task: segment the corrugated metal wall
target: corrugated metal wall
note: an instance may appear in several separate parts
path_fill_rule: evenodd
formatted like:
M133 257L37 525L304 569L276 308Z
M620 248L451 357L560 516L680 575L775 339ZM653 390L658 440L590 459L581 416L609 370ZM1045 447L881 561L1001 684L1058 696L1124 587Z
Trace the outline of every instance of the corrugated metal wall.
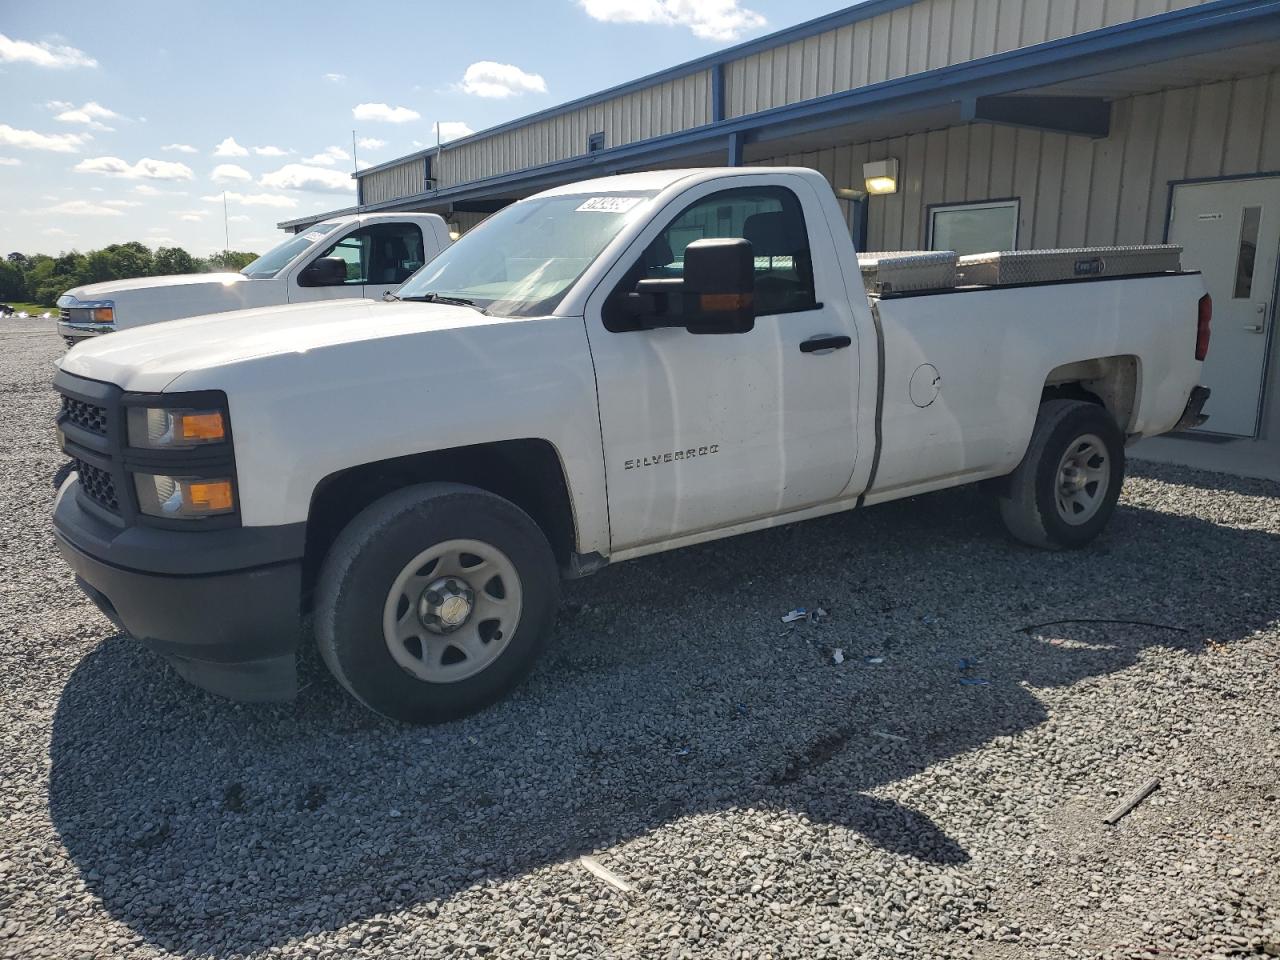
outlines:
M702 125L711 120L710 71L703 71L642 90L454 147L445 147L437 164L439 186L444 187L586 154L589 134L604 131L606 148Z
M380 202L418 194L425 190L425 162L423 158L417 157L402 163L361 177L362 202L368 204Z
M877 250L919 249L927 242L926 213L928 205L1018 197L1020 202L1019 248L1042 248L1162 242L1170 181L1280 170L1280 71L1266 75L1208 84L1129 98L1115 102L1111 137L1099 140L985 124L964 125L888 140L752 161L752 165L797 165L817 168L838 188L860 185L862 163L892 157L900 161L900 188L898 194L870 199L868 247Z
M1209 0L925 0L803 40L781 45L726 64L726 116L734 117L971 60L1013 49L1204 3Z

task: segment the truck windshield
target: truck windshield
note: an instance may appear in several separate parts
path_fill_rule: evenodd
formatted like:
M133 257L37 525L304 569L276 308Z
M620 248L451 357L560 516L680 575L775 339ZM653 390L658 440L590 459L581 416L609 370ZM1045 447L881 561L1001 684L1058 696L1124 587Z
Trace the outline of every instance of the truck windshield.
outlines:
M514 317L540 316L553 312L567 292L624 225L645 212L654 192L631 192L600 195L561 195L530 199L506 207L460 238L406 282L398 292L401 299L435 296L466 299L490 315Z
M242 275L252 279L269 279L274 277L296 257L318 240L322 239L339 226L339 221L327 221L316 224L304 232L286 238L267 252L244 267L241 271Z

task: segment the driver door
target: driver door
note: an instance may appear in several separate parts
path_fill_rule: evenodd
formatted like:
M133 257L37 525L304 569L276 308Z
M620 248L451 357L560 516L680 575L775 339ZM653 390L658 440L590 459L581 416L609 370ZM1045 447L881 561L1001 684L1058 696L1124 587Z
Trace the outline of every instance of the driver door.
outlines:
M604 447L612 548L615 552L804 508L837 498L850 480L856 449L854 422L859 343L820 352L800 346L815 337L856 336L843 279L830 238L811 233L827 224L814 190L798 178L784 188L774 176L733 178L743 186L724 191L723 182L698 186L657 216L588 302L587 327L595 368ZM610 300L633 290L637 279L682 276L684 248L696 239L746 237L755 253L757 318L752 332L696 336L681 328L625 330L615 322Z

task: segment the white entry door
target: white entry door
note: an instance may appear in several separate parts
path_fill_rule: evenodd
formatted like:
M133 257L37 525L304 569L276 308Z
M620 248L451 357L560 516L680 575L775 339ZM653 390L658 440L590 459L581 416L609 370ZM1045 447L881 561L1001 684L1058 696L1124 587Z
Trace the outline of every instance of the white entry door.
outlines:
M1280 247L1280 177L1184 184L1174 188L1169 241L1184 246L1183 267L1201 270L1214 306L1210 349L1201 380L1212 394L1204 409L1210 418L1203 428L1206 432L1251 437L1257 432L1267 348L1274 315L1274 296Z

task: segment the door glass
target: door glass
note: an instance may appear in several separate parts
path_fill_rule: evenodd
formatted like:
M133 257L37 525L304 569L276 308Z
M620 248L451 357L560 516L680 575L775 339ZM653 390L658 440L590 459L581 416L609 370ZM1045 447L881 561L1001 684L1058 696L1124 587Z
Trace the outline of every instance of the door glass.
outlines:
M808 235L799 201L791 191L778 187L755 187L723 191L703 198L686 209L649 245L637 269L623 283L623 289L632 290L637 279L677 279L683 276L684 250L693 241L708 238L744 238L751 242L755 256L755 299L758 314L764 316L813 309L817 304Z
M366 283L373 285L400 285L425 264L423 235L419 226L409 223L385 223L366 227L370 248L368 273Z
M366 269L368 261L368 228L347 235L322 252L320 258L336 257L345 261L347 265L347 278L344 285L360 285L365 283Z
M1249 299L1252 295L1253 278L1261 216L1261 206L1250 206L1243 209L1239 245L1237 255L1233 299Z

